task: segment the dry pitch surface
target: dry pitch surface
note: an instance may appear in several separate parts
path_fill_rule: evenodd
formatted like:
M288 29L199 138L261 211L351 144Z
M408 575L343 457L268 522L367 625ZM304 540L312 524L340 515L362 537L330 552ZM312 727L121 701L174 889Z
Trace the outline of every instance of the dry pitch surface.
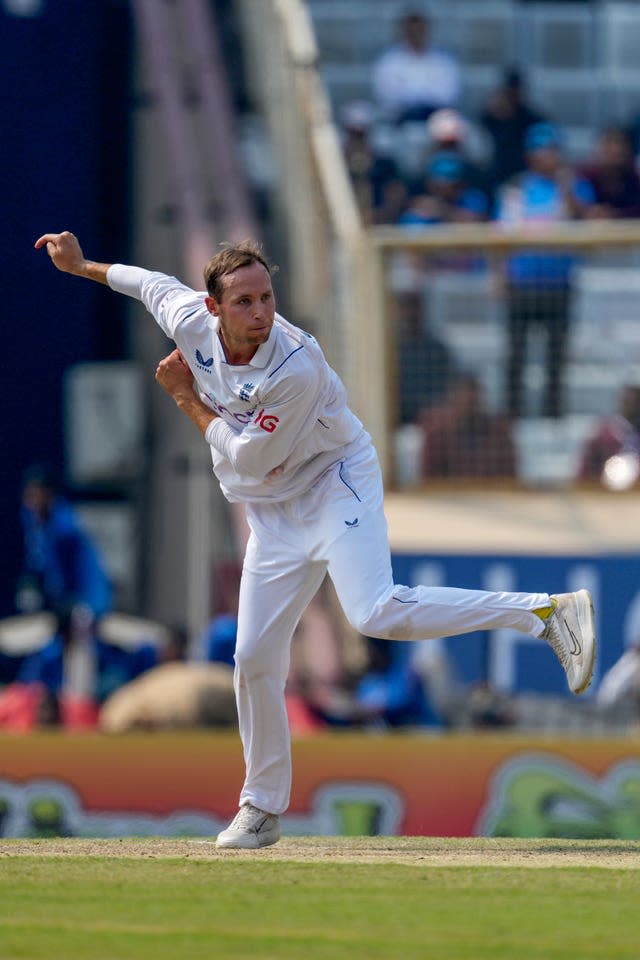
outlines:
M412 837L285 837L275 846L256 851L219 851L212 839L173 839L159 838L98 840L94 839L0 840L0 857L42 856L51 857L183 858L197 860L252 858L268 861L344 863L380 863L423 866L539 867L592 867L636 870L640 868L640 840L605 840L446 838Z

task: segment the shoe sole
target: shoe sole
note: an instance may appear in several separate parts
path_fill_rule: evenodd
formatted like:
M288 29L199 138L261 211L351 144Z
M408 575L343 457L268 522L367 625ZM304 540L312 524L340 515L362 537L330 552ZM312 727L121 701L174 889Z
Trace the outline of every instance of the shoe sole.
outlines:
M576 599L578 610L578 619L580 626L582 639L588 665L586 677L582 685L573 691L576 695L580 695L588 689L592 681L596 655L595 617L592 599L590 593L584 589L576 592Z

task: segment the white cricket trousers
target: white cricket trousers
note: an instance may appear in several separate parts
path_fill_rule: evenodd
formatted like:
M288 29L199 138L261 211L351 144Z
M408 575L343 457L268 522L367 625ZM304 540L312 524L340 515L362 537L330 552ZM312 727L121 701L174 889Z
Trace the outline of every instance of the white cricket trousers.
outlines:
M291 639L300 618L328 571L344 611L353 628L365 636L403 640L424 640L479 630L512 628L537 637L545 625L531 610L549 605L549 594L492 592L443 587L404 587L393 582L381 477L376 452L371 445L328 469L309 491L288 502L246 504L250 533L241 580L234 678L240 732L247 769L239 804L250 803L267 812L280 815L288 806L291 782L290 739L284 692L289 669Z

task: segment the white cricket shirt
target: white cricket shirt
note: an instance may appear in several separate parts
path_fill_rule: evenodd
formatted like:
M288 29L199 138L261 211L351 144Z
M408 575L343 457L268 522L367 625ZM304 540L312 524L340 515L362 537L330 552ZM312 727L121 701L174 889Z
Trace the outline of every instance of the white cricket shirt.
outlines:
M336 373L330 368L316 340L277 314L267 342L260 345L250 363L234 367L227 362L218 334L219 320L208 312L204 300L206 293L194 291L175 278L136 267L114 264L108 269L107 280L112 290L140 299L167 336L174 340L195 378L195 388L202 401L219 415L209 425L205 436L211 448L214 471L228 500L258 502L287 500L309 489L327 467L371 443L369 435L348 407L345 388Z

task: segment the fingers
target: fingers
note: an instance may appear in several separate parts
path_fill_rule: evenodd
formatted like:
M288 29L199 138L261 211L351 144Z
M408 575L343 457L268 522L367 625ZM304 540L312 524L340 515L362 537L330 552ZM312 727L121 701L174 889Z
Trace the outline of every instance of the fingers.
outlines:
M56 234L45 234L36 240L34 245L35 249L39 249L46 244L55 242L56 238L60 235Z
M155 380L163 386L166 380L168 372L169 374L168 357L159 362L155 372Z
M59 245L61 240L69 238L75 239L74 235L68 231L64 231L59 233L46 233L37 239L34 245L35 249L41 249L46 244L53 244L54 247Z
M169 354L163 358L159 361L157 369L165 368L171 364L179 360L183 362L182 357L179 350L176 348Z
M176 348L159 362L155 374L155 379L160 380L165 373L169 373L173 370L188 371L191 373L179 350Z

